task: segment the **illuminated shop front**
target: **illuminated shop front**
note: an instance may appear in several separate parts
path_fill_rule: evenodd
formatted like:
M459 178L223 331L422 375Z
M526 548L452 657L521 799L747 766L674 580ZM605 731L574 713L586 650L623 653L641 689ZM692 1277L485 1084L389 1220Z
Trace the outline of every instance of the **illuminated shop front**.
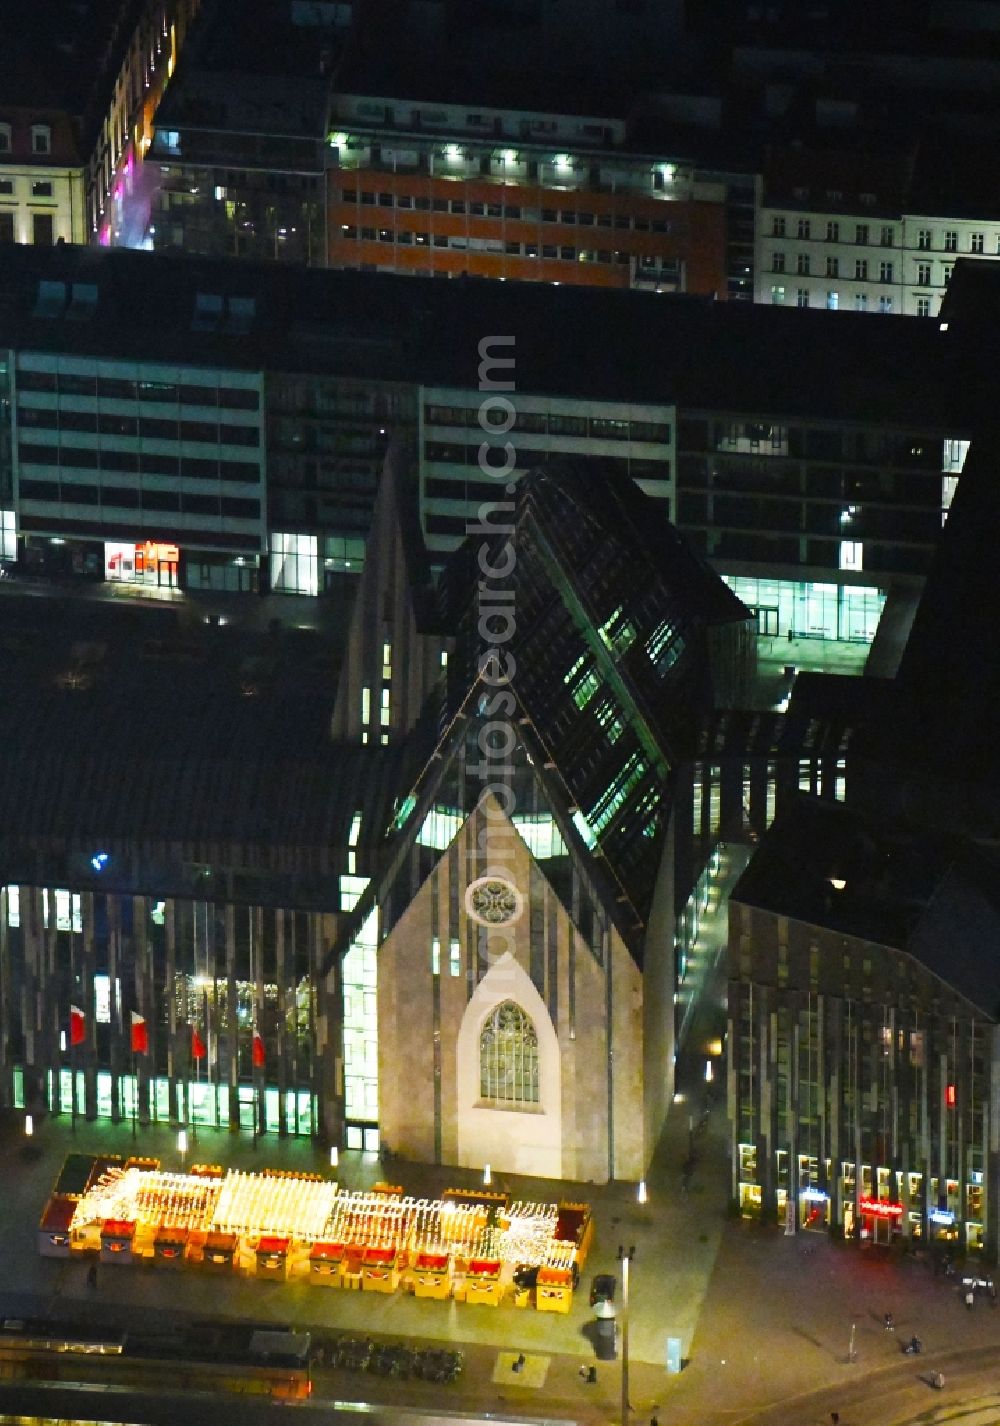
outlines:
M179 585L180 550L177 544L147 541L128 543L106 542L104 546L105 578L111 582L177 589Z
M808 1185L801 1189L799 1196L799 1226L806 1230L822 1230L830 1224L830 1200L828 1192Z
M977 1251L985 1249L984 1197L983 1174L974 1170L962 1194L957 1180L940 1181L931 1176L925 1203L922 1173L896 1171L861 1163L859 1177L854 1162L841 1161L839 1175L833 1177L833 1160L823 1160L822 1188L810 1182L810 1174L819 1179L816 1160L799 1156L797 1207L793 1220L798 1231L833 1231L848 1240L887 1246L902 1240ZM789 1189L789 1155L785 1149L776 1150L771 1174L758 1172L758 1155L755 1143L738 1143L735 1154L735 1199L742 1218L786 1224ZM769 1178L773 1187L767 1204L764 1180Z

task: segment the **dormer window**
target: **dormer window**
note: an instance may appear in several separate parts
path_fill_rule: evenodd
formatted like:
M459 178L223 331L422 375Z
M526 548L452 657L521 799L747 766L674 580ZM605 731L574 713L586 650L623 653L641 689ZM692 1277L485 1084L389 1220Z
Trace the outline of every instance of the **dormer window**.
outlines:
M256 315L256 304L253 296L226 296L210 293L197 293L192 323L193 330L208 330L221 331L233 334L244 334L250 331Z
M37 299L32 315L37 318L50 319L61 317L65 310L68 296L66 282L41 279L38 284Z
M47 155L51 153L51 129L49 125L36 124L31 126L32 153L36 155Z
M98 288L96 284L73 282L71 288L71 298L67 313L68 320L88 320L93 317L96 311L98 296Z
M196 296L192 326L193 330L217 330L221 323L224 305L222 295L198 292Z
M255 297L229 296L226 303L227 317L223 330L235 334L244 334L250 331L255 317Z

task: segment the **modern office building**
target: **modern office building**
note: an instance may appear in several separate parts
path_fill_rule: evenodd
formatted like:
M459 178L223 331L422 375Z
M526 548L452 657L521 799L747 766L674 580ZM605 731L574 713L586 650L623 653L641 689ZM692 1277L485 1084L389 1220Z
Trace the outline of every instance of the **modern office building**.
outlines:
M650 305L643 295L539 284L435 281L137 253L12 248L0 260L6 307L0 325L9 388L3 511L21 540L70 563L77 540L85 569L102 568L104 542L176 545L178 585L316 594L360 564L381 461L393 436L409 451L424 536L438 564L459 542L493 485L479 451L513 478L553 457L628 475L657 500L758 616L762 635L870 642L887 594L920 588L962 468L977 403L988 400L954 365L955 342L931 324L869 323L856 314L799 313L665 294ZM497 424L480 384L485 378L514 380L513 416ZM74 379L139 384L70 391Z
M147 332L156 332L163 294L147 283L139 290L119 285L108 265L85 250L66 248L50 278L38 277L24 291L11 323L30 338L10 341L5 363L7 445L11 468L3 474L16 510L25 566L58 565L78 574L178 587L183 547L188 588L212 583L210 564L255 569L267 548L263 374L193 359L183 340L154 354ZM195 294L185 325L196 342L198 331L249 332L254 298L234 299L227 308L212 293Z
M731 305L720 325L721 306L713 311L714 335L693 352L678 391L676 521L758 615L762 636L871 640L887 593L918 587L928 568L959 479L971 429L971 408L935 327L895 321L873 325L860 315L793 312Z
M386 101L366 92L334 95L330 143L336 158L329 174L329 265L367 270L499 278L721 294L725 291L725 188L696 174L693 163L631 151L624 121L599 113L540 112L491 106L427 101L434 83L423 75L421 93Z
M154 250L327 264L327 222L325 202L329 100L328 81L314 74L293 76L196 69L197 53L157 110L156 129L146 164L147 180L155 192L149 216L148 243Z
M439 57L394 73L382 47L374 57L363 36L373 17L346 13L323 28L307 6L273 11L264 25L235 36L225 6L206 5L179 76L158 108L150 168L158 171L158 195L152 220L151 246L203 254L263 257L360 270L498 278L725 294L728 179L714 176L695 157L647 150L630 138L626 121L631 91L582 93L579 78L554 92L551 77L484 75L481 59L464 68ZM405 7L384 18L397 34L406 22Z
M581 459L606 471L631 477L646 494L656 497L669 515L675 501L674 468L676 409L672 403L608 401L597 404L580 398L525 395L516 399L516 415L509 435L514 452L513 476L559 457ZM480 466L479 449L484 435L480 418L482 397L466 388L424 387L419 432L422 479L422 514L428 545L432 551L447 551L463 538L476 507L497 497L496 481Z
M56 605L7 594L0 612L11 697L3 705L8 744L2 781L6 816L0 901L0 1035L4 1065L3 1103L91 1118L253 1126L255 1105L261 1130L294 1134L319 1132L320 1085L335 1082L335 1049L321 1028L328 1012L324 965L337 907L338 846L347 844L351 815L377 785L378 749L351 775L349 756L330 747L327 724L335 686L330 651L317 636L297 631L253 637L182 620L175 606L138 607L66 597ZM131 1057L127 1027L133 1010L149 1024L149 1055ZM85 1013L85 1041L70 1045L69 1004ZM252 1033L266 1045L267 1071L252 1067ZM343 790L347 823L341 828L330 797L333 786ZM204 1061L192 1057L192 1025L211 1047Z
M417 402L398 381L360 378L371 360L366 338L338 341L332 327L316 336L315 307L306 293L297 310L278 283L266 294L249 273L227 271L225 265L163 262L144 254L65 248L47 255L14 248L2 254L8 299L3 324L3 413L0 466L5 559L19 558L25 567L182 588L262 592L269 587L316 595L337 572L360 568L376 483L391 428L406 430ZM296 309L298 342L288 347Z

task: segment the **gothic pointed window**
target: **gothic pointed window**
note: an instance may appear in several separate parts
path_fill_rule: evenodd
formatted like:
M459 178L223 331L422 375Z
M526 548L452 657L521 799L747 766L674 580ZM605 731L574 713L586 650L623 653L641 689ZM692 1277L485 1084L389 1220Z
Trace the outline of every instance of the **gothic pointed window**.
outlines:
M493 1010L485 1022L480 1034L480 1097L499 1107L513 1107L539 1104L538 1043L537 1033L531 1020L514 1001L504 1001Z

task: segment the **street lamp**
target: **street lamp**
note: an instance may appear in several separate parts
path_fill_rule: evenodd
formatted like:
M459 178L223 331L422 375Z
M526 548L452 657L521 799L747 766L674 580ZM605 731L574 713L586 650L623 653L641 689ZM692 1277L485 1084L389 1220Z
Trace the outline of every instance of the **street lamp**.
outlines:
M178 1131L177 1138L177 1147L181 1158L182 1170L185 1164L186 1155L188 1148L188 1137L186 1129L182 1128Z
M621 1315L622 1337L621 1426L628 1426L629 1416L628 1368L628 1315L629 1293L629 1274L630 1266L635 1254L635 1246L630 1246L626 1249L619 1244L617 1253L622 1269L622 1308Z

